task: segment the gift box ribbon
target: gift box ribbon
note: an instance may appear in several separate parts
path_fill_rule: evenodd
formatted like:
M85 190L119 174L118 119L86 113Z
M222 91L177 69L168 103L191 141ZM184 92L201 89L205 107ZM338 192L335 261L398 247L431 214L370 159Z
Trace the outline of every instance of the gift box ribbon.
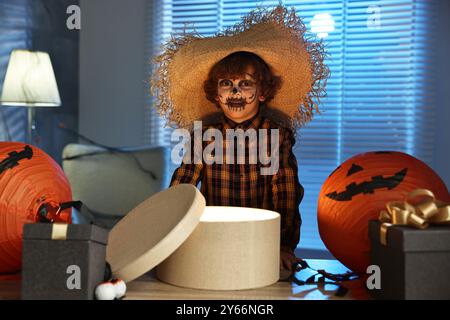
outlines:
M380 211L379 221L382 222L380 229L380 241L383 245L387 245L387 231L390 226L397 225L408 226L420 229L425 229L431 224L450 224L450 204L436 199L434 194L430 190L424 189L417 189L407 194L405 201L398 201L388 202L386 205L386 210Z
M66 240L67 238L68 224L59 223L55 223L53 224L52 225L52 232L51 239L54 240Z

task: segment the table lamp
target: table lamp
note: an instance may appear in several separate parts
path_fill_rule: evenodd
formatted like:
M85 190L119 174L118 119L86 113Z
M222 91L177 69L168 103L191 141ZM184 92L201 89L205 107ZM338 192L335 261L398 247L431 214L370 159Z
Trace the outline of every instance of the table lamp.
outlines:
M0 100L0 105L11 106L22 106L28 108L28 132L27 139L29 143L32 143L35 126L34 120L35 112L35 107L57 107L61 106L61 101L51 61L48 53L36 51L22 50L13 50L9 62L3 86L2 94Z

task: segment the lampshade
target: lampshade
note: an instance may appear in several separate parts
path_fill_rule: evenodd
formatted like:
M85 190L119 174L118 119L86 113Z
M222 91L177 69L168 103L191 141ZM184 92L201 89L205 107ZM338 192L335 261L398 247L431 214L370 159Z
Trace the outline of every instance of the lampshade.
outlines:
M15 106L38 107L57 107L61 105L60 97L55 77L50 58L48 53L42 52L23 50L14 50L11 55L3 87L2 95L0 101L1 105Z

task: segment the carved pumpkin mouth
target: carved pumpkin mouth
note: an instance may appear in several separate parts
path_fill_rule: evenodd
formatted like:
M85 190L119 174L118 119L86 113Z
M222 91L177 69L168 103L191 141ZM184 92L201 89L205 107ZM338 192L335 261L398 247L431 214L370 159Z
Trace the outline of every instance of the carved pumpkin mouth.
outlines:
M377 189L386 188L389 190L391 190L398 186L403 180L407 173L408 169L405 168L391 176L386 177L380 176L376 176L372 177L370 181L364 181L360 183L352 183L346 186L346 190L340 193L336 191L325 195L329 198L338 201L350 201L355 196L361 194L372 194ZM361 167L356 168L352 167L347 175L363 170Z
M11 169L19 165L19 161L21 161L25 159L31 159L33 156L33 152L31 147L27 145L26 145L23 150L24 151L14 151L8 154L8 157L6 158L0 162L0 174L1 174L8 169Z

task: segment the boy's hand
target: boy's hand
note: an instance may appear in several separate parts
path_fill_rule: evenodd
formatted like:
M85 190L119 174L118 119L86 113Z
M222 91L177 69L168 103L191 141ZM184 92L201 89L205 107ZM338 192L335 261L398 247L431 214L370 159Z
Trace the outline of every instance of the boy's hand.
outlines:
M291 251L289 251L281 249L280 252L280 269L286 269L290 271L296 271L292 268L294 264L301 261L301 259L296 257L294 253Z

